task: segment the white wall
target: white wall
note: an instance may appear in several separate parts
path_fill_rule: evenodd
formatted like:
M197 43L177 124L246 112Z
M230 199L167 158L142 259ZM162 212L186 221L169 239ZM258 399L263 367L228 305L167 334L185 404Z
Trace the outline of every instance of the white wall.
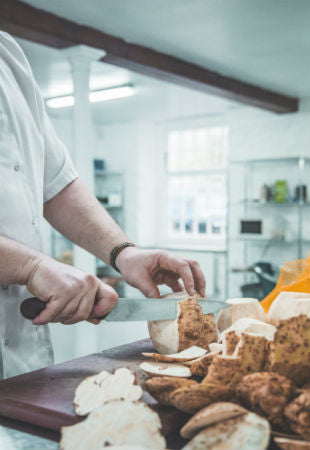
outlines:
M153 243L154 239L154 222L153 217L149 214L155 214L154 208L150 208L147 212L149 216L145 217L146 205L153 200L156 177L156 170L154 170L156 146L154 139L156 135L156 127L152 123L134 122L125 122L96 127L96 134L97 138L94 156L105 159L107 170L123 172L124 176L125 196L124 200L125 220L126 231L130 239L142 245L146 246Z

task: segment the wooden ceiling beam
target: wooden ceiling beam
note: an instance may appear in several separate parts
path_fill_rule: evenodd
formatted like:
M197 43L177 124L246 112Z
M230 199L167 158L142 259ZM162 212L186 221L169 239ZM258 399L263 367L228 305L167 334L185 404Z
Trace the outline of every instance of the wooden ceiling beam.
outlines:
M102 61L144 74L152 77L210 94L277 113L286 113L298 111L298 99L233 78L221 74L189 62L136 44L129 43L122 39L63 18L45 11L33 7L18 0L0 0L0 28L18 37L56 48L64 48L75 45L82 44L105 50L107 54Z

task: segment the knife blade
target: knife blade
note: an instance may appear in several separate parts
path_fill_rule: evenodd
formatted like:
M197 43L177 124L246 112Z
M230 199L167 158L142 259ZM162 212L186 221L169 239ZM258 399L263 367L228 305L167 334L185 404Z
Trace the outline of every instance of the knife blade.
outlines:
M159 298L136 298L128 299L120 298L115 308L106 316L105 320L110 321L134 321L157 320L166 320L175 319L177 316L177 304L180 300L180 298L167 298L163 299ZM204 314L212 313L216 313L230 305L224 302L208 300L198 300Z
M175 319L177 315L177 304L180 300L180 298L119 298L118 302L111 312L103 320L116 322L129 321L162 320L166 320ZM26 318L32 320L45 309L47 302L44 302L35 297L31 297L23 301L20 307L21 314ZM198 302L200 305L204 314L217 313L230 305L222 301L200 299Z

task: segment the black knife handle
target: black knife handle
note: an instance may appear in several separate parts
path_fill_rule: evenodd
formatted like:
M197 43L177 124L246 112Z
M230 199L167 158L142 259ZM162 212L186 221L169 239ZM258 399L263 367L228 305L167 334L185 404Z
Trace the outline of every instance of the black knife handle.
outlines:
M41 300L36 297L32 297L27 299L26 299L21 303L20 308L21 314L27 319L32 320L42 312L45 308L47 304L48 303Z

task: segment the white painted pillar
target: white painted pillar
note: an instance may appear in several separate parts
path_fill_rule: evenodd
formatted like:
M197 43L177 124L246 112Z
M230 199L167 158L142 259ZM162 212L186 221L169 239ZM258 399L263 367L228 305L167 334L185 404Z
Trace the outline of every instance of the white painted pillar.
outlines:
M101 58L105 55L104 51L81 45L62 50L70 60L73 82L75 103L73 109L73 156L76 168L82 181L94 192L94 175L93 162L94 148L93 129L89 99L89 85L91 62ZM95 261L95 257L74 244L74 265L83 271L94 274L96 270Z
M93 162L94 150L93 127L89 99L89 87L91 62L99 59L105 55L104 51L88 47L83 45L80 45L63 50L69 59L72 73L75 100L73 110L73 156L76 168L82 181L94 192L94 173ZM74 336L75 356L80 356L95 352L99 350L99 341L96 327L86 322L82 322L74 326ZM78 246L74 245L74 265L87 273L96 274L96 270L95 257Z

